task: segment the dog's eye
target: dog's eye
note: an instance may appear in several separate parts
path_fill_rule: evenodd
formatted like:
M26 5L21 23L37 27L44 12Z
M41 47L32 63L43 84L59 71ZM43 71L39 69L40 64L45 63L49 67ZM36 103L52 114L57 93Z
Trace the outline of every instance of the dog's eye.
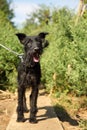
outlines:
M30 38L27 44L27 47L31 47L32 41Z
M38 46L40 47L42 45L41 42L38 42Z
M28 43L27 46L30 47L31 45L31 43Z
M36 38L35 40L40 43L41 43L41 39L40 38Z
M32 39L29 39L29 43L32 43Z

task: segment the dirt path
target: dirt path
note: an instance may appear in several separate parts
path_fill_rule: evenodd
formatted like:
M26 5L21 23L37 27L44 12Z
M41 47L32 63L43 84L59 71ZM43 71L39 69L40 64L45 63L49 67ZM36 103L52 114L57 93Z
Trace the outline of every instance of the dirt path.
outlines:
M7 92L2 91L2 93L0 90L0 130L6 130L7 124L8 126L8 122L9 122L11 117L13 113L14 107L15 109L16 101L16 96L14 94Z
M37 119L38 123L36 124L30 124L28 120L26 122L22 123L17 123L16 120L16 113L15 111L6 129L7 130L20 130L18 129L23 130L63 130L62 126L61 126L60 122L56 116L56 115L52 106L51 103L49 96L44 95L44 93L45 92L41 91L38 98L38 108ZM25 118L28 118L29 116L29 114L25 114Z

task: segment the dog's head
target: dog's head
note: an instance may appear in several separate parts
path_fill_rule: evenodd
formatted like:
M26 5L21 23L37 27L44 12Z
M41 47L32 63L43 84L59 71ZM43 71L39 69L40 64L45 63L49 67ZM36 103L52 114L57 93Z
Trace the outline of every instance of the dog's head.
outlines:
M37 35L35 36L27 36L26 34L22 33L18 33L16 34L21 43L24 45L25 55L28 61L28 58L30 61L29 57L31 56L32 57L32 61L35 62L39 62L40 55L42 54L44 48L48 46L48 44L49 44L47 40L45 40L46 35L48 35L48 33L46 32L42 32Z

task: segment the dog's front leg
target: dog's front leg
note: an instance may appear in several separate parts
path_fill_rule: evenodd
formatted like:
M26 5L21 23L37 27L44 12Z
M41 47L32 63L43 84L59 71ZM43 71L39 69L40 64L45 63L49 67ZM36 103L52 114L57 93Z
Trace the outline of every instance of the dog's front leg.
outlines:
M28 120L32 123L37 123L36 117L37 109L37 102L38 92L38 88L36 87L32 87L32 91L30 97L30 120Z
M29 111L28 107L27 109L26 97L25 93L27 92L24 93L23 102L23 111L26 113L30 112Z
M19 86L18 89L18 101L17 114L17 122L24 122L26 120L24 120L23 107L23 99L25 90L24 90L23 86Z

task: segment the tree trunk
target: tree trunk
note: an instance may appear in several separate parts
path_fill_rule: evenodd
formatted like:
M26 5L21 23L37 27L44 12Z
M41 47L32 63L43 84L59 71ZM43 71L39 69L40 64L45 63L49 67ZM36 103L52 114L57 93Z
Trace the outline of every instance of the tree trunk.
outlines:
M77 16L75 24L76 26L78 22L80 17L81 17L82 12L84 4L84 0L80 0L79 2L78 9Z

